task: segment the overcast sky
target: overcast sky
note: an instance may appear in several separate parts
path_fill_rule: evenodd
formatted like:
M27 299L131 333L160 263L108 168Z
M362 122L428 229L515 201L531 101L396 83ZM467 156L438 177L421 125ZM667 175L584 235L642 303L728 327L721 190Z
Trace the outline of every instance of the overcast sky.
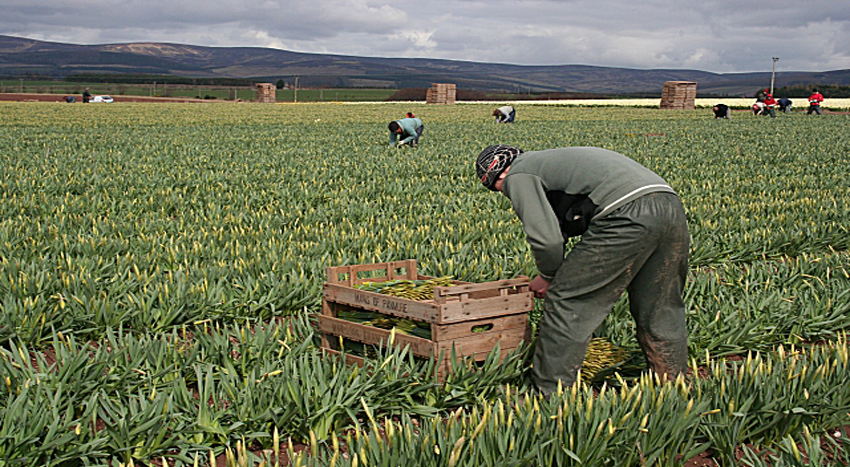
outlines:
M825 71L850 68L850 1L846 0L631 0L449 0L427 1L335 0L0 0L0 34L85 45L136 42L164 42L208 46L260 46L303 52L402 58L433 58L532 65L582 64L614 67L692 69L717 72L771 71L773 57L779 57L777 71Z

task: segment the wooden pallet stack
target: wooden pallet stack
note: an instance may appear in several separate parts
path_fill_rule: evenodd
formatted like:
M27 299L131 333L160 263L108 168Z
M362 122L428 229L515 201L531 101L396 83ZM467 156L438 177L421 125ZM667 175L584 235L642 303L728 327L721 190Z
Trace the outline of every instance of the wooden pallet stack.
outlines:
M660 106L661 109L687 109L691 110L695 109L695 103L697 83L685 81L666 81L663 86L662 95Z
M327 268L328 281L323 284L322 314L318 318L318 330L322 336L322 348L326 353L339 354L341 339L369 345L388 345L392 331L339 318L339 312L361 311L374 312L393 317L399 317L430 324L430 339L396 332L391 345L403 347L407 345L414 356L425 358L438 358L436 379L442 381L450 370L453 349L457 357L469 357L481 362L499 343L500 359L529 339L527 326L528 314L533 308L533 297L527 277L483 283L472 283L453 281L454 286L434 287L433 300L414 300L361 290L354 287L365 282L383 282L403 279L412 280L427 280L433 277L418 275L416 259L392 262ZM365 358L347 353L346 358L349 364L365 365Z
M276 103L276 86L272 83L256 83L256 89L257 97L256 101L260 103Z
M456 101L456 85L447 83L433 83L431 88L427 89L426 99L426 103L431 104L448 104L453 105Z

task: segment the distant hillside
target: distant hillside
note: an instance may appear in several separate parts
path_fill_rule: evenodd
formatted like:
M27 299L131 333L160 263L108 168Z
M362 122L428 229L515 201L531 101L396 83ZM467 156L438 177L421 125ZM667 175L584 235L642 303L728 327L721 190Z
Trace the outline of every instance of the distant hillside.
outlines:
M291 80L296 74L302 86L375 87L390 87L394 88L427 87L436 82L456 83L461 89L497 92L574 92L617 94L660 93L665 80L697 81L699 95L752 95L755 90L770 84L770 72L721 74L695 70L646 70L579 65L531 66L430 59L378 58L300 53L276 49L244 47L207 47L162 43L140 43L93 45L89 46L46 42L0 35L0 76L14 77L35 75L59 79L77 73L155 74L194 77L250 78L259 81ZM777 72L775 87L809 83L850 85L850 69L825 72Z

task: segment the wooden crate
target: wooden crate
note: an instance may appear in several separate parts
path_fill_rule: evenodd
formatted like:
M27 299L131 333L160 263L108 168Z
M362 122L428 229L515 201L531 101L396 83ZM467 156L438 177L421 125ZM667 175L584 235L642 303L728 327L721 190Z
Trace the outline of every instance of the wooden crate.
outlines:
M275 84L271 83L256 83L255 87L256 87L257 96L256 101L260 103L276 103L276 88Z
M684 81L668 81L664 83L662 91L662 97L660 105L660 109L687 109L691 110L695 109L695 103L697 83Z
M431 104L445 104L452 105L456 103L456 85L451 83L432 83L432 87L427 90L426 95L426 103Z
M327 268L328 280L323 286L322 314L318 317L318 329L322 336L322 346L328 353L339 353L339 337L370 345L388 344L391 331L338 318L338 312L349 310L368 311L430 323L431 340L395 332L394 346L408 346L414 355L427 358L434 357L442 359L438 366L439 376L443 377L450 364L452 349L459 356L482 360L499 344L502 357L528 339L527 332L528 312L533 309L533 295L528 286L529 282L527 277L483 283L471 283L456 281L453 287L434 287L434 299L418 301L360 290L353 287L366 281L378 282L402 279L423 280L433 277L418 275L415 259L385 263ZM348 362L362 365L364 359L348 354Z

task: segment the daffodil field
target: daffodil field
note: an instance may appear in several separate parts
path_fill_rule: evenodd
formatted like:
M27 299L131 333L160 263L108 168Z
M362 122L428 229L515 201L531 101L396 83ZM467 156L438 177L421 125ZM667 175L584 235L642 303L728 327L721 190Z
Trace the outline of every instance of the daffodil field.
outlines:
M429 105L421 104L120 104L98 106L0 102L0 446L0 466L246 466L251 465L346 466L675 466L702 454L723 466L840 465L850 464L850 394L847 332L850 320L850 116L837 113L810 117L801 112L769 118L736 111L731 120L715 120L710 109L675 111L652 109L518 104L515 125L495 125L490 104ZM630 361L600 377L544 399L526 391L527 348L500 361L495 353L484 363L460 362L444 384L427 377L430 366L399 349L383 349L362 369L321 354L311 319L319 311L326 267L416 258L421 274L479 282L537 274L525 238L508 200L481 187L474 175L473 159L485 146L502 143L533 150L564 146L598 146L624 153L664 177L679 194L687 210L692 243L686 298L693 374L666 383L645 372L624 296L598 334L630 351ZM426 128L418 148L389 148L387 124L410 111L422 119Z

